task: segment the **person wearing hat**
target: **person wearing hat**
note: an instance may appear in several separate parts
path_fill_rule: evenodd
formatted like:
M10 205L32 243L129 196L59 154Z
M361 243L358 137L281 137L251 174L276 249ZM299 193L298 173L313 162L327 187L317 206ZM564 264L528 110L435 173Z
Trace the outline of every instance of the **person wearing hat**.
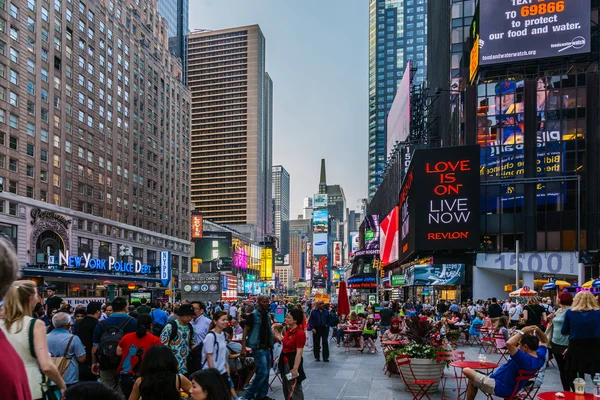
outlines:
M194 345L194 338L195 336L193 327L190 323L195 315L194 309L191 304L183 304L179 307L177 319L168 323L163 329L160 335L160 339L163 345L167 346L171 349L177 360L180 374L187 374L187 357Z

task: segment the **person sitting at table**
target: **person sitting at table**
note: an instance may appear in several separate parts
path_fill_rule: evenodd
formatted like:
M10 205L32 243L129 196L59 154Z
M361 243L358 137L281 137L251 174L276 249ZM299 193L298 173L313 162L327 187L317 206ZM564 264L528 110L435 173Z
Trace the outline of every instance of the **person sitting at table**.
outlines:
M231 372L235 372L238 376L240 380L244 382L244 387L247 387L256 370L254 358L249 356L245 357L241 356L242 345L240 343L232 341L233 335L233 331L232 327L228 327L223 330L226 336L228 358L228 362Z
M347 330L356 331L349 334L349 340L357 340L359 344L359 351L363 352L364 348L364 340L362 336L362 332L364 326L361 319L360 320L358 316L355 311L352 311L348 318L349 325Z
M499 367L497 371L488 376L481 373L471 368L463 368L463 374L468 378L468 384L466 400L474 400L477 394L478 389L487 394L503 398L507 398L511 396L517 383L517 378L520 370L537 371L544 366L546 360L548 339L542 330L535 326L529 326L520 330L506 342L506 347L510 355L510 360L505 364ZM528 381L523 381L518 383L519 386L517 392L521 390ZM535 332L535 336L531 333Z
M502 316L498 319L494 332L496 333L500 333L504 335L506 341L509 340L510 334L509 336L508 324L509 324L507 316Z
M377 326L374 319L374 315L369 315L366 320L364 327L363 334L362 333L363 340L366 340L371 346L371 353L375 353L375 341L377 338Z
M337 326L333 328L333 334L335 337L337 341L337 347L339 347L341 343L343 343L344 334L344 330L346 327L348 323L347 317L345 314L341 314Z
M482 312L484 322L482 326L482 329L493 330L494 328L494 326L491 319L487 313L486 312Z
M482 312L478 312L476 315L475 319L473 319L472 323L468 331L469 335L474 336L480 337L481 333L476 329L477 327L481 328L483 326L484 322L484 316Z

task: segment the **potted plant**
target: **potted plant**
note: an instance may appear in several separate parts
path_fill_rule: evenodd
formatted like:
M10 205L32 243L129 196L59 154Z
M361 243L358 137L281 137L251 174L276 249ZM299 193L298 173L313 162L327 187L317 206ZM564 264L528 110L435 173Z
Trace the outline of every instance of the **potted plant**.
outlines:
M425 317L412 316L406 319L406 336L410 343L401 349L400 352L410 357L412 369L416 379L438 380L439 381L430 388L429 392L433 392L437 391L440 378L442 374L442 367L437 361L437 351L448 351L448 349L441 347L440 333L437 325ZM402 371L405 376L410 376L410 372L408 364L401 366ZM417 391L420 389L416 386L411 388Z
M401 350L391 350L387 355L385 361L386 359L386 370L391 374L399 374L398 369L395 360L396 356L403 354Z

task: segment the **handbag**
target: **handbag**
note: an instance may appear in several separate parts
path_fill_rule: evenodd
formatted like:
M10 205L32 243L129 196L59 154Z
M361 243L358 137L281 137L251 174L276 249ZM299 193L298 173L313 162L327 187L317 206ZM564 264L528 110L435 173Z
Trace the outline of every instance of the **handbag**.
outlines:
M57 368L61 376L64 377L64 376L69 365L71 361L71 359L67 357L68 351L74 337L72 334L67 344L66 348L62 357L51 357L51 359L54 364Z
M548 341L547 348L551 348L552 339L553 331L553 324L548 324L547 328L546 326L545 334L548 339Z

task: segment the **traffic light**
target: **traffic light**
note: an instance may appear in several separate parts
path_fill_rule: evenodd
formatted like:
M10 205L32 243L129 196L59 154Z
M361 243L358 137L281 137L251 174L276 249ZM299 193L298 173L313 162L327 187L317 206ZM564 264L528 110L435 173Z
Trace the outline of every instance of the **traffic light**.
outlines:
M385 272L383 268L380 268L380 278L384 278Z

